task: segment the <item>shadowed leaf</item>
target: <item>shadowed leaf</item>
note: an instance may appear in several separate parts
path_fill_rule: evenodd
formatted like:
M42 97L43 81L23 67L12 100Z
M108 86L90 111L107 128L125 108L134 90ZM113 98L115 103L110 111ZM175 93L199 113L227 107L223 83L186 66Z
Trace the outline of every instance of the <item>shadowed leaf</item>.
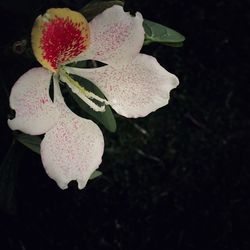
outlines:
M116 130L116 122L113 114L110 107L106 105L106 109L105 112L97 112L95 111L91 108L80 98L75 94L68 87L68 90L70 94L78 105L82 109L97 120L99 122L104 125L105 128L111 132L115 132ZM100 89L96 87L93 83L86 79L76 75L71 75L71 77L75 80L87 90L93 93L102 98L105 98L104 94L102 93Z
M154 22L144 19L143 25L145 32L145 38L144 45L147 45L155 42L174 47L180 47L182 46L185 39L185 37L176 31L170 28Z
M92 180L102 175L102 172L97 170L90 176L89 180Z
M17 135L16 136L17 141L18 141L30 149L34 152L40 154L40 148L41 138L38 136L34 136L22 133L21 133Z

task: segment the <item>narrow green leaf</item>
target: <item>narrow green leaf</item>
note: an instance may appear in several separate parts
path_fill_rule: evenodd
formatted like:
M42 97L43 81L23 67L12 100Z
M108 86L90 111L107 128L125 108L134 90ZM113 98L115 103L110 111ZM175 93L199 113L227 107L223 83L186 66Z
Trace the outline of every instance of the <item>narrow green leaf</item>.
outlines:
M172 47L182 47L183 46L183 42L177 43L167 43L161 42L161 44L166 45ZM144 40L144 45L148 45L152 43L154 43L150 40Z
M94 68L105 66L106 64L99 61L91 60L84 60L82 61L77 61L67 64L66 66L70 67L79 68L91 68L96 67Z
M144 19L143 25L145 32L145 38L144 45L147 45L155 42L174 47L180 47L182 46L185 39L185 37L176 31L170 28L154 22Z
M28 134L21 133L17 135L16 136L17 141L18 141L30 149L34 152L38 154L40 154L40 150L41 138L37 136L28 135Z
M95 171L94 172L90 177L89 180L92 180L102 175L102 172L97 170Z
M85 60L83 61L78 61L67 64L66 66L80 68L87 68L87 61Z
M162 44L172 47L182 47L184 43L182 42L178 43L162 43Z
M113 5L117 5L124 6L124 1L122 0L106 0L108 1L100 0L93 0L83 8L79 10L80 13L84 15L85 18L89 21L90 21L97 15L101 13L106 9L112 7Z
M69 93L80 107L82 109L97 120L99 122L104 125L104 127L110 131L111 132L115 132L116 130L116 122L114 116L110 107L106 105L106 109L105 112L97 112L95 111L91 108L75 94L68 88ZM86 79L76 75L70 75L70 76L86 89L91 92L102 98L105 98L104 94L102 93L100 89L96 87L93 83Z

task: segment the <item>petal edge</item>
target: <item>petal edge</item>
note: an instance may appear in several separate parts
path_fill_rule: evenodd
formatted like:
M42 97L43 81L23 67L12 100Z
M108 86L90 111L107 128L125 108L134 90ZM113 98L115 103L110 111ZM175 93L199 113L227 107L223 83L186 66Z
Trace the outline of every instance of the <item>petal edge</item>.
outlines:
M10 96L10 107L16 111L16 115L14 119L8 121L9 127L13 130L19 130L25 133L33 135L37 135L42 134L46 132L54 126L59 116L59 111L55 105L50 98L49 94L49 90L50 80L52 75L47 69L41 68L34 68L28 71L19 78L16 82L12 88Z
M139 54L133 61L132 63L121 69L116 69L110 66L105 66L101 68L91 69L83 69L67 67L67 71L73 74L77 74L86 78L98 86L107 98L113 109L119 114L129 118L143 117L156 110L168 104L170 96L170 91L178 85L179 81L177 77L166 70L160 65L154 57L143 54Z
M90 27L90 45L88 49L84 52L74 59L75 61L86 60L96 60L113 66L114 67L119 67L127 64L135 58L140 51L143 45L145 32L143 26L142 27L143 19L141 13L137 12L135 16L131 16L129 12L125 12L121 6L115 5L112 7L107 9L102 13L98 15L89 23Z
M46 133L41 145L41 155L43 164L46 171L50 178L54 179L60 188L66 189L70 181L75 180L78 182L78 188L83 189L91 175L99 166L101 164L104 147L104 141L102 133L98 126L90 120L79 117L67 108L66 104L60 100L59 106L60 106L61 115L56 125L51 130Z

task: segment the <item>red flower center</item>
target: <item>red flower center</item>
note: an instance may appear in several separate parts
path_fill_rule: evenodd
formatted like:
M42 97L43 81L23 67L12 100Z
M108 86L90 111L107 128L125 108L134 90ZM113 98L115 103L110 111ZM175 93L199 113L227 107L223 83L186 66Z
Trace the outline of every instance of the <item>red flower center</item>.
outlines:
M74 24L67 16L66 20L65 18L56 17L56 18L50 21L45 23L42 32L42 37L40 43L42 51L42 58L49 62L54 69L58 69L58 64L63 63L73 58L79 54L86 49L86 40L88 40L88 32L83 32L87 35L83 35L82 29L84 25L80 22Z

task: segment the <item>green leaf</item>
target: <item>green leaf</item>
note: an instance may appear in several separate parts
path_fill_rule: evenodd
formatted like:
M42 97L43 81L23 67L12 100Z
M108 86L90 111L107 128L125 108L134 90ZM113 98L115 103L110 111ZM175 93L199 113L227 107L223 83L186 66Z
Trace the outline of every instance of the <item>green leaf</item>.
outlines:
M90 21L96 16L101 13L108 8L112 7L113 5L117 5L124 6L124 1L122 0L115 0L111 1L107 0L108 1L100 0L92 0L91 2L87 4L84 8L80 9L79 12L84 15L85 18L89 21Z
M87 61L85 60L83 61L78 61L67 64L66 66L80 68L87 68Z
M104 125L104 127L110 131L111 132L115 132L116 130L116 121L110 107L106 105L106 109L105 112L97 112L95 111L91 108L80 98L75 94L68 88L69 93L80 107L82 109L97 120L99 122ZM90 81L77 75L69 75L87 90L93 93L102 98L105 98L104 94L103 94L99 88L98 88Z
M79 68L91 68L96 67L94 68L105 66L106 64L99 61L91 60L85 60L81 61L78 61L72 62L66 65L66 66L70 67Z
M97 170L95 171L94 172L90 177L89 180L92 180L102 175L102 172Z
M145 32L145 38L144 45L147 45L155 42L174 47L180 47L182 46L185 39L185 37L176 31L170 28L154 22L144 19L143 25Z
M27 135L29 134L19 133L21 134L17 134L16 137L17 141L18 141L30 149L34 152L40 154L40 150L41 138L37 136Z
M184 43L182 42L178 43L162 43L162 44L172 47L182 47Z

